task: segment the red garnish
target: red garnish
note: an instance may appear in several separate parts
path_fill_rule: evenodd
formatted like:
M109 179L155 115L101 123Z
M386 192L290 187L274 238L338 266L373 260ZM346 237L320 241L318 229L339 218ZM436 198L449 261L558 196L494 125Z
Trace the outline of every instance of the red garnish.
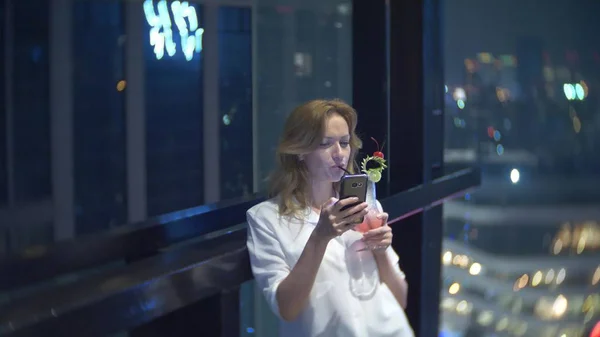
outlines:
M383 146L380 148L379 144L375 138L371 137L372 140L376 143L377 147L377 152L376 150L373 154L374 157L378 157L383 159L384 157L384 155L382 151L383 150Z

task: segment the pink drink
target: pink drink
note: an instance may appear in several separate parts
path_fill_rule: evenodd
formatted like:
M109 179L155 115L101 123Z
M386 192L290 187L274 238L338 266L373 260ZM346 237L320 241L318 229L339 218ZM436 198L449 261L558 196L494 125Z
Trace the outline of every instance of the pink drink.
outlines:
M361 233L365 233L370 230L373 229L381 227L383 224L383 220L376 217L379 213L378 210L374 209L370 209L368 213L364 218L363 222L355 226L355 230Z

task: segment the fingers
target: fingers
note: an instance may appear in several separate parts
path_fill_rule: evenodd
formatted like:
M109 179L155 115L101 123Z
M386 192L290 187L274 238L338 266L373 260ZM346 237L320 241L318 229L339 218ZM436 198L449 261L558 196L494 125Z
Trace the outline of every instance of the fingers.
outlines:
M377 251L381 251L385 250L389 247L390 247L392 242L391 238L386 238L388 239L378 240L370 240L364 241L365 245L370 249L368 250Z
M361 216L365 216L360 213L347 217L338 221L334 226L334 227L339 229L343 229L344 232L349 229L351 229L355 226L361 223L362 221Z
M359 219L367 215L368 211L367 207L369 206L364 202L363 202L348 209L341 212L340 216L343 220L347 220L347 218L350 222L352 219Z
M356 197L349 197L347 198L341 199L337 201L333 207L335 211L340 211L343 207L351 205L358 202L360 200Z
M374 252L383 252L390 246L389 244L385 244L373 245L368 244L367 246L369 249L370 250Z
M335 232L336 232L337 236L341 235L347 231L353 228L355 224L347 221L344 221L333 225L332 228Z
M337 203L339 199L332 197L326 201L321 207L321 209L322 209L326 208L331 207Z
M391 227L387 226L384 226L373 229L372 229L363 234L364 239L368 239L387 235L391 236L392 232Z
M382 251L391 245L393 235L390 226L384 226L374 229L370 230L363 234L363 240L369 249L373 251Z
M391 236L386 235L386 236L379 237L367 239L362 238L365 243L380 244L390 245L392 241L392 236Z
M359 203L355 205L352 205L359 201L359 199L355 197L349 197L351 198L341 199L329 210L334 217L337 225L343 225L355 224L363 220L361 220L368 212L368 206L366 202ZM349 207L343 210L341 209L345 207Z
M371 239L367 239L363 240L367 245L372 246L388 246L392 244L392 237L383 237L385 238Z
M388 221L389 217L389 214L385 212L381 212L383 213L379 213L377 216L378 219L382 220L383 224L383 226L387 226Z

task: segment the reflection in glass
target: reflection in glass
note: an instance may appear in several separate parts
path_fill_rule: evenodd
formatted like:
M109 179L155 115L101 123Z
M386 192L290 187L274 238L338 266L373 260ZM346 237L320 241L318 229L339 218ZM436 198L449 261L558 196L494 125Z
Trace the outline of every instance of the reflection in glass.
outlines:
M247 195L253 192L252 147L252 57L251 8L220 7L218 12L219 73L219 99L220 159L221 199L225 199Z
M77 235L101 231L126 223L127 206L126 201L125 122L125 111L124 107L127 82L124 75L124 34L122 5L120 1L101 1L78 1L73 4L73 27L72 31L73 47L73 108L74 158L76 221Z
M253 123L253 192L265 191L267 177L274 165L274 155L285 120L293 108L308 100L318 98L339 98L347 102L352 102L352 30L351 1L343 0L327 0L315 2L304 2L293 5L283 1L268 2L263 0L256 0L252 12L252 74L254 78L252 87ZM277 336L278 319L271 313L260 290L256 290L253 284L241 293L242 308L253 311L252 315L244 313L241 314L249 319L242 322L241 336Z
M49 6L47 1L39 0L31 1L13 1L12 16L12 53L11 58L12 68L12 104L11 123L10 127L12 131L11 137L13 158L12 171L14 202L19 203L26 203L49 197L51 192L50 181L50 155L49 72L49 38L48 34L49 22L48 10Z
M189 60L181 50L181 31L172 26L172 46L165 44L165 51L170 57L157 57L156 40L152 40L157 26L145 20L144 27L148 41L144 44L145 86L147 188L148 216L152 216L204 204L203 183L204 179L203 144L203 53L193 53L194 57ZM190 4L194 8L199 24L199 29L203 27L202 5ZM168 14L171 21L176 20L172 9L162 9L163 16ZM140 2L140 11L144 11L144 7ZM159 10L163 2L158 2ZM162 19L163 25L167 19Z
M254 26L254 72L258 75L253 89L256 102L254 102L256 127L262 131L255 138L258 149L254 172L255 189L264 189L265 179L273 166L275 148L286 117L295 107L308 100L318 98L339 98L347 102L352 103L352 89L351 2L342 0L329 0L297 7L281 4L271 5L259 0L255 11Z
M178 53L183 53L187 61L191 61L194 57L202 51L202 40L204 29L199 27L198 14L195 7L187 2L174 1L169 3L165 0L160 0L155 4L153 0L145 0L143 4L144 15L147 22L151 27L149 34L149 42L154 48L154 52L157 60L161 60L165 55L165 51L168 58Z
M5 207L8 202L8 162L7 158L8 152L7 150L8 134L4 133L0 138L0 207ZM6 74L6 52L5 17L6 5L3 0L0 4L0 73ZM0 130L7 130L7 119L6 80L1 80L0 85ZM0 247L2 247L1 242Z
M2 77L1 92L0 123L0 187L0 252L14 251L32 244L45 243L53 239L51 213L42 211L51 209L51 198L50 109L49 84L50 54L48 2L40 0L12 2L3 1L0 13L2 50L0 70ZM11 216L11 214L23 214L26 216Z

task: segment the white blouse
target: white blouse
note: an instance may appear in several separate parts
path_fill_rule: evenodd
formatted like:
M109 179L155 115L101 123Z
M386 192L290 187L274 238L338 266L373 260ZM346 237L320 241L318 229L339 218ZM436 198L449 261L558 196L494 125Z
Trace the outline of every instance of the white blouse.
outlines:
M287 322L281 319L276 298L276 290L281 281L286 277L297 262L319 218L317 212L307 209L303 218L279 216L277 200L271 199L255 206L247 211L248 229L247 243L252 269L257 285L263 292L272 310L280 319L279 336L284 337L414 337L414 334L401 307L387 286L379 280L376 263L370 251L358 252L355 246L363 234L351 230L330 241L319 269L310 296L309 302L299 317L295 321ZM404 276L398 265L398 255L390 246L387 251L399 274Z

